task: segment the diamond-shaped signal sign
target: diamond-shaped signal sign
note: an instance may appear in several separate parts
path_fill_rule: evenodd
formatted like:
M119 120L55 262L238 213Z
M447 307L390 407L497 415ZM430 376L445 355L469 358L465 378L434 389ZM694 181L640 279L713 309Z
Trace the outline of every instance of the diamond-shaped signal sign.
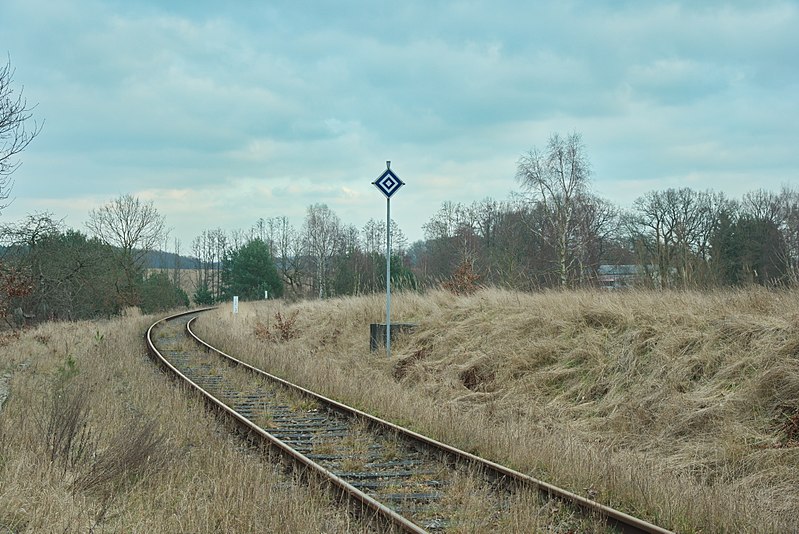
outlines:
M388 199L401 187L405 184L400 178L389 169L386 169L382 175L373 182L373 186L374 184Z

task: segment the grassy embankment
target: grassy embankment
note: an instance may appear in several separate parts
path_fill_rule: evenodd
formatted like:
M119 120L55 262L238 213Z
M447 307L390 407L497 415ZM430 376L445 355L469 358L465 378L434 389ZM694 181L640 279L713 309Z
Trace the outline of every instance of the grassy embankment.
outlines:
M385 305L381 296L307 302L283 307L279 302L244 304L235 318L227 306L201 319L197 330L212 343L252 363L308 387L467 450L498 461L678 531L727 532L786 532L799 530L799 381L799 293L755 290L706 293L586 292L523 294L488 289L466 298L440 292L394 295L393 321L419 323L416 333L394 344L392 361L368 351L368 323L382 321ZM289 341L269 341L280 337L275 314L280 311Z

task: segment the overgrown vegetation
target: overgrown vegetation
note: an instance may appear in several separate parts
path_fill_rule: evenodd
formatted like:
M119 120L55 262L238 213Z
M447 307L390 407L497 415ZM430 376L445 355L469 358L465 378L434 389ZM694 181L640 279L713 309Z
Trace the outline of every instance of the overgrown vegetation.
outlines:
M6 339L0 361L0 375L10 375L10 395L0 411L0 531L20 533L59 532L198 532L343 532L368 531L330 503L328 492L297 483L259 451L251 450L219 423L197 398L176 387L143 353L141 335L154 318L132 314L111 321L58 323L53 322L28 329Z
M417 323L415 332L397 340L391 362L368 352L368 324L381 319L385 304L379 296L296 303L244 303L235 321L226 310L200 319L197 329L203 336L238 357L325 394L445 441L680 531L786 532L796 530L799 479L796 416L799 405L799 298L795 291L740 290L711 292L547 292L534 295L484 289L465 297L446 292L398 293L394 299L394 320ZM270 481L280 475L217 427L201 405L170 384L136 348L149 318L133 315L107 323L46 324L6 338L1 371L13 373L11 393L0 414L0 524L14 531L124 531L134 526L152 531L258 531L267 516L274 530L321 531L326 521L337 521L336 531L347 531L347 520L316 499L305 508L306 491L284 481L279 489ZM259 322L278 340L281 325L291 324L290 335L266 349L257 334ZM234 523L228 510L244 504Z
M455 296L449 292L403 293L394 297L394 320L419 324L413 333L395 342L392 362L368 352L368 324L381 319L385 304L379 296L297 303L287 309L268 303L245 305L234 322L227 311L203 318L196 327L204 338L250 363L322 393L445 441L553 482L681 532L787 532L799 529L794 511L799 507L799 447L795 447L795 416L799 402L799 305L796 291L755 289L709 292L546 292L532 295L484 288L469 296ZM264 349L253 327L278 311L297 314L297 338Z
M296 326L298 310L285 317L279 309L274 316L274 325L270 328L268 323L259 321L255 325L253 330L256 337L264 341L273 342L286 342L298 337Z
M480 277L474 271L473 264L468 261L464 261L459 268L455 271L450 279L442 283L442 287L456 295L470 295L477 291L478 287L477 283Z

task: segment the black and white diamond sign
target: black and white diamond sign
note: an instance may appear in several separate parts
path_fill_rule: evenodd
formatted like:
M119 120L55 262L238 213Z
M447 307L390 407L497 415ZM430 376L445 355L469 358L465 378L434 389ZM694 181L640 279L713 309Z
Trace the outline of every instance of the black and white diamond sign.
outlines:
M398 189L404 185L404 182L389 169L386 169L382 175L372 183L389 199Z

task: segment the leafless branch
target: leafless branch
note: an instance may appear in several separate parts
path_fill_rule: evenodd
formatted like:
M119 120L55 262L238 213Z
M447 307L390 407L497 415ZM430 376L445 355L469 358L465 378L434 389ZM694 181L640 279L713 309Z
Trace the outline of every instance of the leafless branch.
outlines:
M0 209L9 205L5 202L9 197L13 183L10 176L18 167L20 163L16 156L24 150L41 131L43 124L32 120L32 112L35 106L29 106L23 95L23 90L15 91L13 84L14 71L9 57L5 66L0 67Z

